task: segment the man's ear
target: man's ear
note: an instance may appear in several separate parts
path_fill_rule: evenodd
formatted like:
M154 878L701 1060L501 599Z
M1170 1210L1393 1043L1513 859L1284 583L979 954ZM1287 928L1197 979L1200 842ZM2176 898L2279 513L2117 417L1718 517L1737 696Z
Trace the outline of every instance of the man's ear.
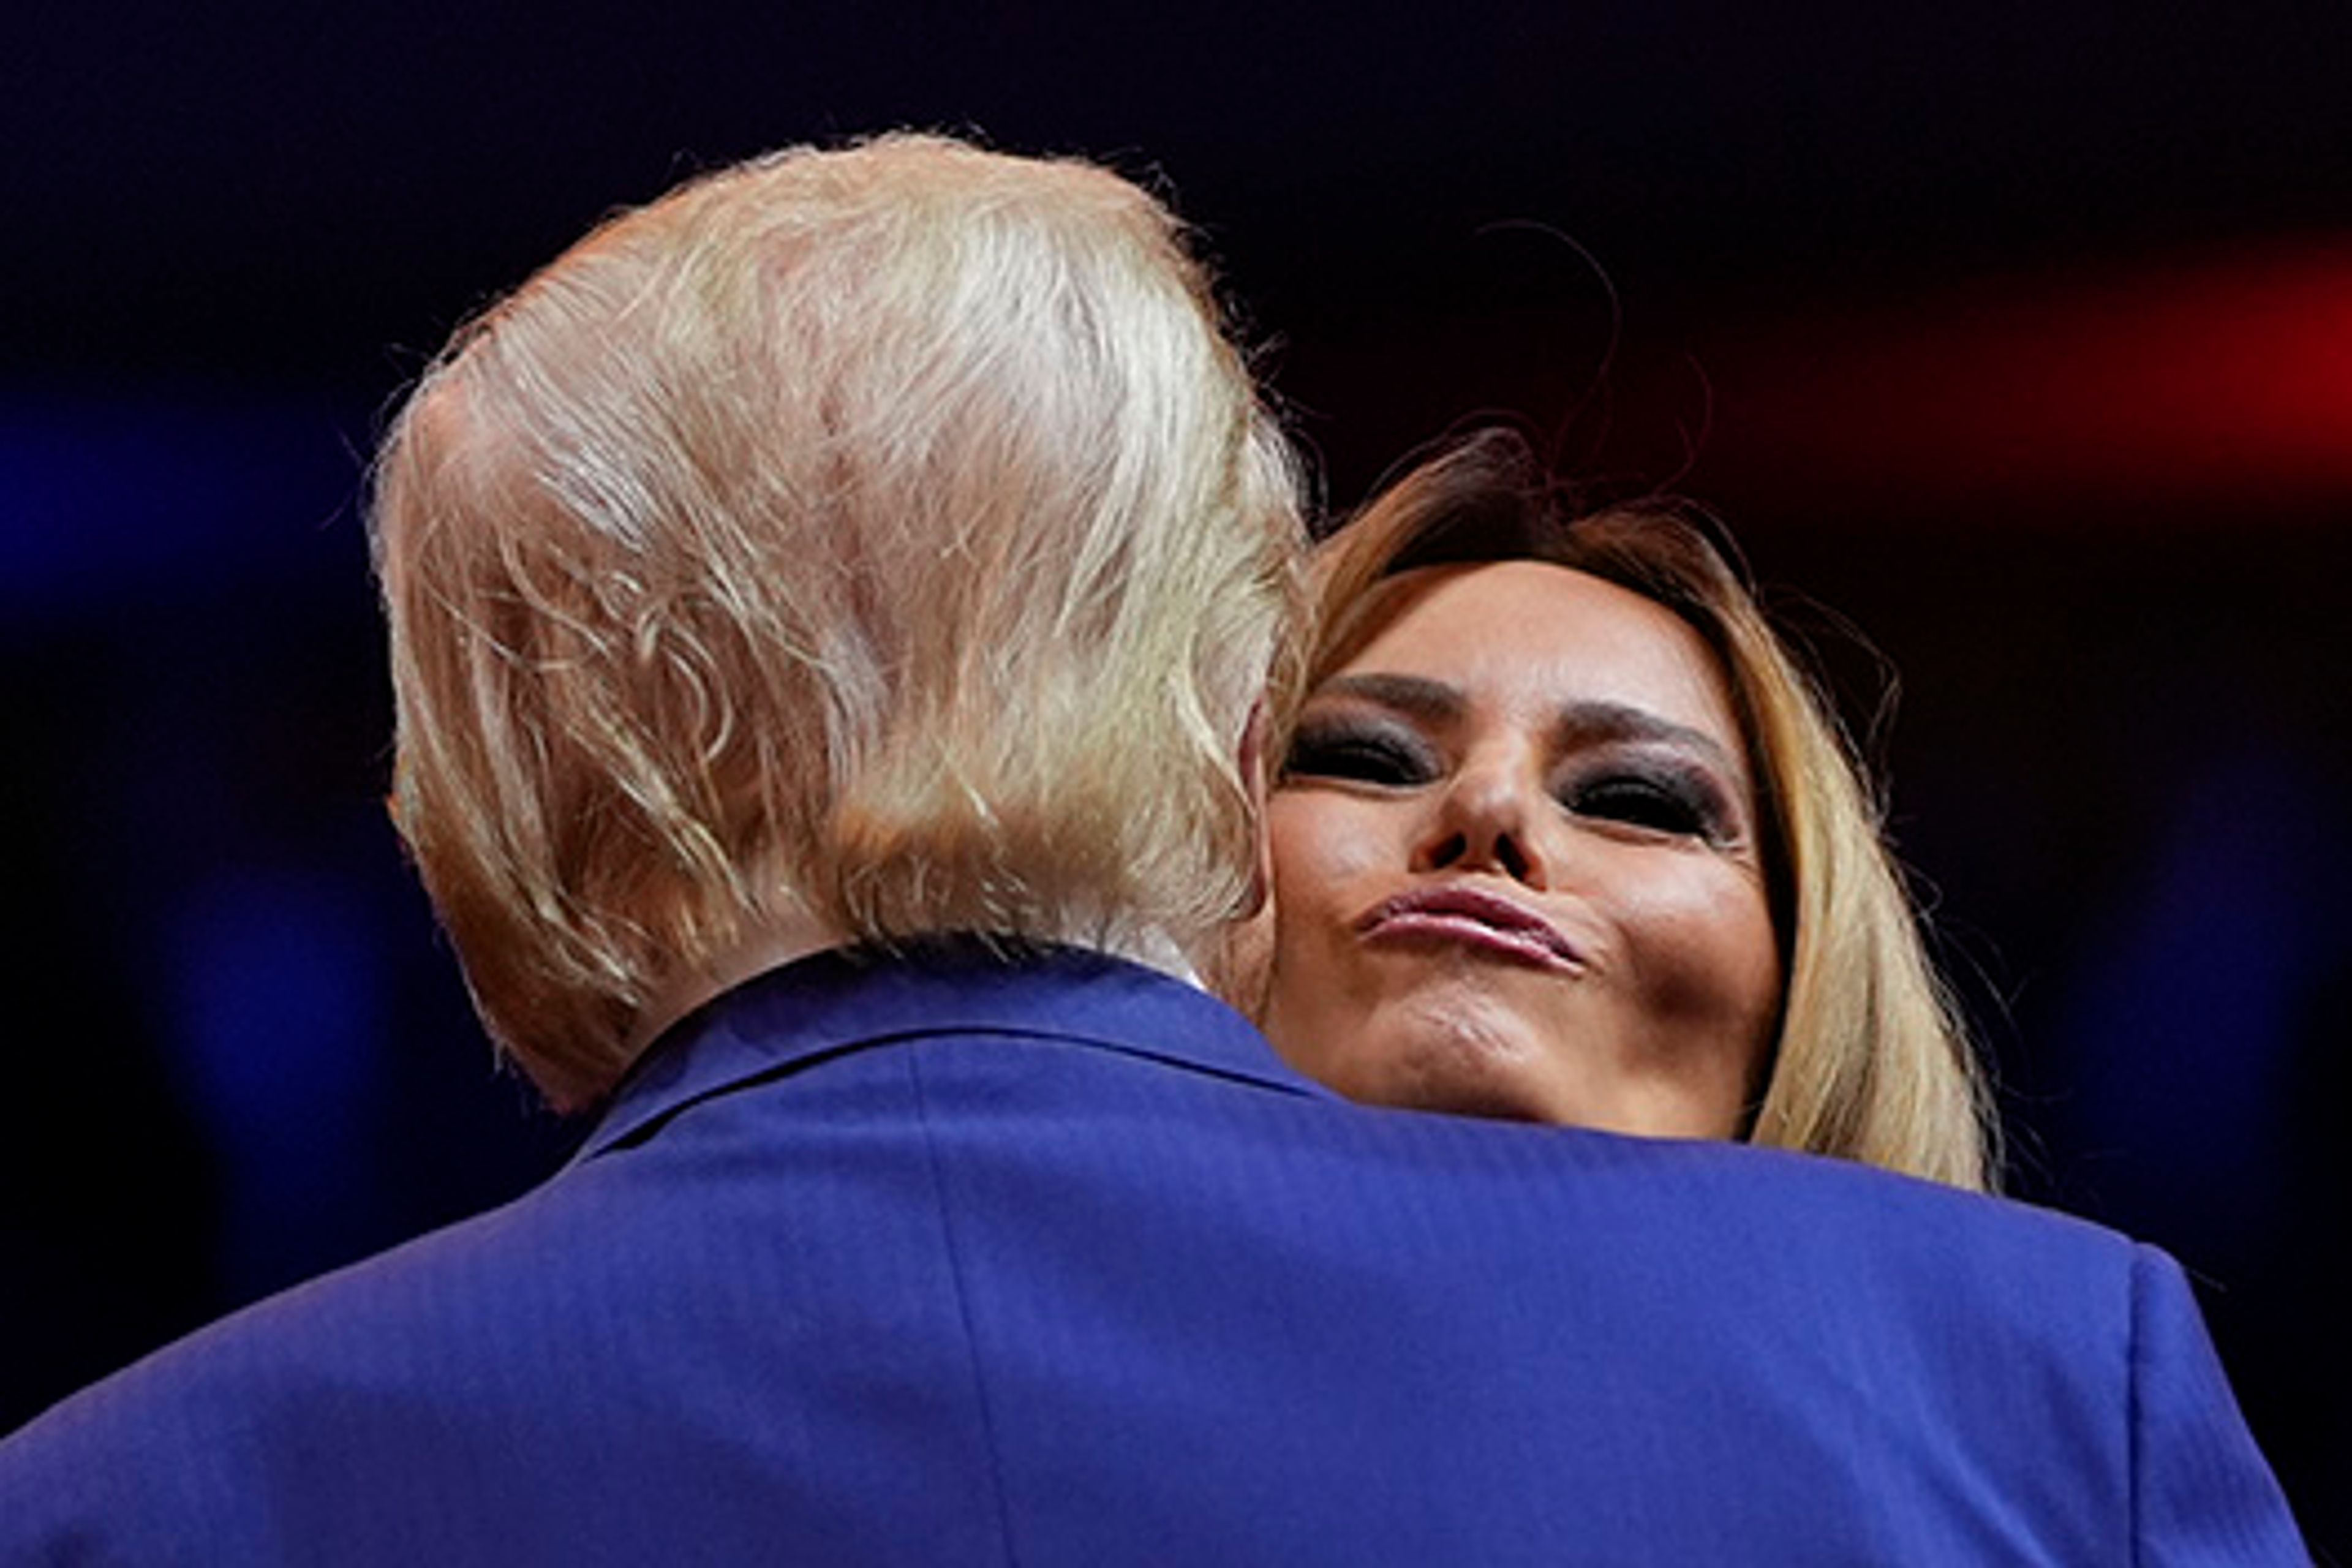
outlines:
M1245 904L1230 922L1211 936L1195 960L1205 987L1252 1019L1260 1016L1270 983L1273 937L1272 859L1265 816L1273 771L1268 754L1273 729L1263 701L1252 709L1236 753L1239 770L1248 799L1253 846L1251 878Z
M1270 841L1265 814L1270 790L1270 765L1267 754L1271 723L1263 697L1253 704L1242 736L1238 756L1239 771L1248 797L1254 848L1252 878L1245 908L1241 913L1244 920L1264 910L1270 896L1272 879Z

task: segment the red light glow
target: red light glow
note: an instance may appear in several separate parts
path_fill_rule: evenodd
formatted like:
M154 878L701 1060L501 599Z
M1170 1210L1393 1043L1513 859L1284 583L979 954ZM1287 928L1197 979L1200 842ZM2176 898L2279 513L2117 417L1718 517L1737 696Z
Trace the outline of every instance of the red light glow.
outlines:
M1717 388L1715 428L1704 466L1759 492L1804 500L2057 500L2306 503L2352 496L2352 243L2113 275L1988 286L1850 316L1824 316L1744 335L1708 360Z

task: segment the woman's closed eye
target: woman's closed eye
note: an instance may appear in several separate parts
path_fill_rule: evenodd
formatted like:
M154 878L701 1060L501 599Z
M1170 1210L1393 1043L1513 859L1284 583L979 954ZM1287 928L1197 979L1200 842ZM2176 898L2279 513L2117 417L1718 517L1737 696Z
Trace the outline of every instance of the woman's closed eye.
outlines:
M1579 777L1561 792L1562 804L1576 815L1675 837L1699 838L1716 844L1725 843L1731 835L1719 793L1703 777L1685 776L1678 771L1638 772L1613 770Z
M1367 784L1386 787L1408 787L1431 782L1439 770L1427 744L1412 734L1382 725L1303 721L1294 739L1281 773L1284 779L1317 779Z

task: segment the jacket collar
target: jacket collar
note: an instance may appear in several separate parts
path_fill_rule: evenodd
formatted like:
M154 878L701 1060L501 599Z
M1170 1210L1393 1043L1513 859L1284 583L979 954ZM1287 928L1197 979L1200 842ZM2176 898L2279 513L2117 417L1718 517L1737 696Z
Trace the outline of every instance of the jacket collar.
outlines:
M1167 974L1096 951L1065 946L1007 947L973 938L945 938L888 952L872 949L833 948L772 970L723 994L678 1022L648 1048L622 1083L574 1163L646 1133L691 1103L757 1079L776 1076L858 1047L931 1035L982 1031L1019 1034L1141 1057L1288 1093L1330 1098L1330 1092L1291 1070L1248 1021L1215 998Z

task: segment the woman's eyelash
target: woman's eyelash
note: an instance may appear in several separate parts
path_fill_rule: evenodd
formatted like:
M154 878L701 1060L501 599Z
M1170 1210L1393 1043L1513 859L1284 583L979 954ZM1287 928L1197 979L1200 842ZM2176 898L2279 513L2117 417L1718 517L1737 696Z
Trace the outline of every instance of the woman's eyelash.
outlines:
M1607 772L1575 780L1560 794L1563 804L1575 814L1671 835L1721 842L1727 837L1723 810L1714 790L1701 781L1669 773Z
M1590 769L1574 777L1558 794L1562 805L1576 816L1675 837L1694 838L1718 846L1731 842L1733 826L1721 793L1707 775L1669 765L1634 766L1620 763ZM1418 735L1389 726L1349 721L1307 721L1296 733L1282 769L1282 778L1326 780L1401 789L1430 784L1441 777L1444 763Z
M1357 728L1325 728L1309 725L1302 728L1294 739L1282 771L1285 777L1323 778L1398 786L1427 783L1435 773L1423 747L1408 738L1380 731Z

